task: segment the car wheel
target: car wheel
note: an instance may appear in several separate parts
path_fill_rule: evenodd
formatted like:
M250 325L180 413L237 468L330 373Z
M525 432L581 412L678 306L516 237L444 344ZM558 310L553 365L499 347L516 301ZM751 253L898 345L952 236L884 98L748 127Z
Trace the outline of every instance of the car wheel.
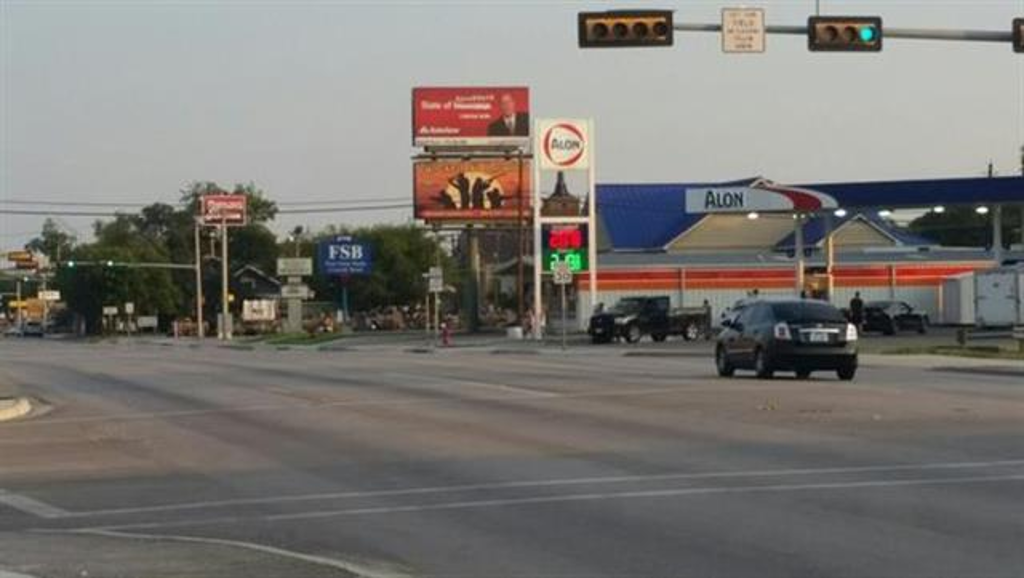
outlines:
M720 346L716 350L716 354L715 358L718 375L722 377L730 377L735 373L735 368L728 362L725 350L725 348Z
M811 370L804 369L800 369L795 372L798 379L808 379L812 373Z
M840 380L847 381L854 379L857 370L857 366L851 364L837 369L837 375Z
M684 327L683 336L686 341L690 341L697 340L700 335L700 329L696 324L691 322Z
M664 342L667 338L667 334L656 333L652 335L652 339L656 342Z
M755 351L754 360L754 370L758 378L767 379L772 379L774 372L770 365L769 360L763 349L759 348Z
M631 324L626 328L625 338L628 343L636 343L641 340L642 335L639 326L635 324Z

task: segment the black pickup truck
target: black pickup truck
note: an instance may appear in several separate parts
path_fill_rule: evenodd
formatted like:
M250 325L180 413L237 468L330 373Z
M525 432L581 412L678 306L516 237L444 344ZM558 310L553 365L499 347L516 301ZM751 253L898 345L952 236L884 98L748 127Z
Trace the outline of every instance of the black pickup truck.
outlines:
M593 343L607 343L621 338L630 343L636 343L646 335L650 335L654 341L663 341L670 335L680 335L686 340L693 340L710 336L711 327L710 310L704 307L695 307L671 309L669 297L629 297L620 300L617 304L608 310L594 314L590 319L588 330Z

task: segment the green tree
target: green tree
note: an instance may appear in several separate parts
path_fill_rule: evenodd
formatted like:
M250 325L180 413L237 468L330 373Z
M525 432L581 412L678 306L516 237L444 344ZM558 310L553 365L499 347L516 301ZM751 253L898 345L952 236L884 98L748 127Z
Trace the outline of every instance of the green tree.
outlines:
M928 212L908 224L911 231L945 246L974 247L988 247L992 241L991 215L979 215L973 207L965 206L948 207L943 213ZM1003 244L1012 242L1013 235L1019 235L1020 227L1020 210L1003 210Z
M76 240L75 237L63 231L53 219L47 218L44 222L39 236L32 239L25 245L26 249L46 255L55 264L69 256Z

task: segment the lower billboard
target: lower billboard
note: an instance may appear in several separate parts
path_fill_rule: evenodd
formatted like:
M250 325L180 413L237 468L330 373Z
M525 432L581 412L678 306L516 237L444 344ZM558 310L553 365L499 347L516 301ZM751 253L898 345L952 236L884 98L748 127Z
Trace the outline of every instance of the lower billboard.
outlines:
M462 222L485 221L516 221L521 217L525 219L531 218L530 162L526 160L510 159L487 159L483 160L424 160L414 162L414 213L416 218L428 221L453 221Z

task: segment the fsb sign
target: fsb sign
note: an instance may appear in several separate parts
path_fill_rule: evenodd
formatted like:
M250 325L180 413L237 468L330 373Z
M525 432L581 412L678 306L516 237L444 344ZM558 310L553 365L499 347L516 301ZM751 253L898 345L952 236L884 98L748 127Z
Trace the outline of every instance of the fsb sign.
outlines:
M329 275L366 275L372 272L373 258L373 248L370 244L358 241L349 236L338 236L321 242L318 246L318 259L322 274Z

